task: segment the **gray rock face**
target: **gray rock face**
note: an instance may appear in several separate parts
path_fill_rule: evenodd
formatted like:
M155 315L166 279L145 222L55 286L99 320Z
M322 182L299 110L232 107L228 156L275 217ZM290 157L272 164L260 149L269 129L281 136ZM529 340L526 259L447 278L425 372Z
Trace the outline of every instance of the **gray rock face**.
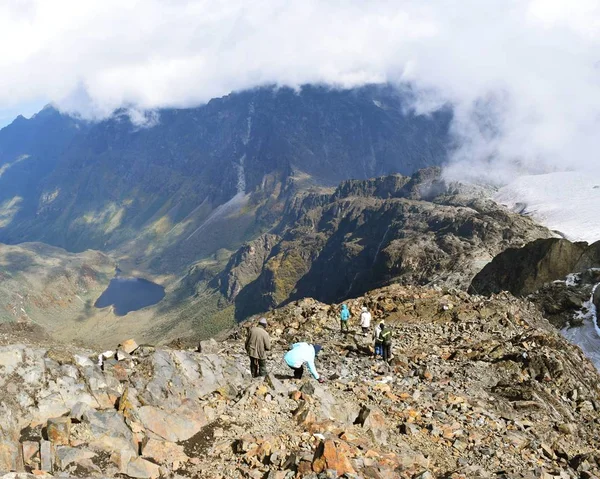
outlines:
M228 294L237 291L235 296L236 316L240 319L302 297L312 297L325 302L336 302L362 293L374 287L390 283L448 285L467 288L475 274L497 254L510 247L521 246L535 239L551 237L551 232L533 223L530 219L511 213L475 191L467 191L460 185L447 185L440 177L440 171L434 168L420 171L411 177L391 176L362 181L355 180L342 183L332 194L317 194L301 195L288 203L283 220L274 231L280 239L273 245L262 239L260 245L250 244L238 251L220 278L221 293ZM263 261L259 274L257 259ZM230 284L245 285L241 287L229 288ZM247 253L252 250L258 251L254 256Z
M587 243L573 243L565 239L552 238L536 240L520 248L510 248L499 254L474 277L470 287L470 292L487 295L507 290L516 295L527 295L537 290L545 284L558 279L563 279L567 274L581 271L581 264L588 247Z

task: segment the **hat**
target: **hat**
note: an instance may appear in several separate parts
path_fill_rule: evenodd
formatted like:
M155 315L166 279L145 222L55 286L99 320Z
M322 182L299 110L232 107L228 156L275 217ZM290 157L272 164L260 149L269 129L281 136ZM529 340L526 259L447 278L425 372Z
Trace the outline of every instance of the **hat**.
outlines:
M368 310L366 306L363 306L362 309L363 312L368 312Z
M258 324L265 326L267 326L267 322L266 318L263 317L259 319Z
M322 346L318 344L314 344L313 346L315 351L315 355L316 355L322 350Z

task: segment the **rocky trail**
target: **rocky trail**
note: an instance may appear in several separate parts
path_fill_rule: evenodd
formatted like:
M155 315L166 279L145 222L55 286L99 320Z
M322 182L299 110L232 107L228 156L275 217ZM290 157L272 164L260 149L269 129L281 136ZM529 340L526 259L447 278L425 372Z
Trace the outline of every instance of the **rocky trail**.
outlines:
M0 354L0 469L5 477L264 478L270 479L313 478L589 478L600 477L600 453L595 446L600 438L600 376L578 347L569 344L532 304L504 294L486 298L459 292L392 285L348 302L355 331L339 333L338 308L308 299L290 304L266 315L274 345L267 378L251 379L243 346L247 322L220 339L202 342L199 349L156 348L127 341L98 363L98 352L28 340L23 328L15 337L4 331ZM358 311L364 305L393 328L395 340L391 365L370 358L371 338L358 333ZM309 377L294 381L281 358L291 343L301 340L324 345L316 366L327 382L320 384Z

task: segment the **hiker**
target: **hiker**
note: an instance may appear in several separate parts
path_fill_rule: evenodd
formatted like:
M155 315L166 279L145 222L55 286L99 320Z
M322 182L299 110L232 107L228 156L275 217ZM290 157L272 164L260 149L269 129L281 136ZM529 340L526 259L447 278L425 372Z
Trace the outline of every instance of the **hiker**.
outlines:
M294 370L294 379L301 379L304 372L304 363L306 363L309 370L313 377L321 383L325 380L319 376L315 366L315 359L322 347L317 344L314 345L304 342L292 344L292 349L285 354L284 359L287 365Z
M267 358L266 352L271 350L270 336L266 330L267 326L267 320L263 317L258 322L258 326L252 327L249 331L247 339L245 344L245 348L250 358L250 366L252 377L267 376L266 360Z
M360 325L362 329L363 334L366 336L370 328L370 325L372 317L370 312L368 311L367 307L363 306L360 318Z
M348 331L348 321L350 317L350 312L347 305L343 303L340 315L340 324L341 330L343 333L344 329L347 333Z
M383 341L381 337L381 332L384 328L385 324L382 320L376 327L373 334L374 342L374 357L381 356L383 355Z
M392 332L390 328L383 323L382 322L381 328L380 337L382 341L382 354L383 360L389 363L391 359L392 339Z

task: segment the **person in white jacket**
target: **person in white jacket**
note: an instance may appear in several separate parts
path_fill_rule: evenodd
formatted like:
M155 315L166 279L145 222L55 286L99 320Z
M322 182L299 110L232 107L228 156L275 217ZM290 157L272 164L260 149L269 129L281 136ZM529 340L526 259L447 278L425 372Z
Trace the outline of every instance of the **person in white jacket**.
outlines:
M364 334L367 335L370 328L370 325L372 317L370 312L368 311L367 307L363 307L362 310L360 317L360 325Z

